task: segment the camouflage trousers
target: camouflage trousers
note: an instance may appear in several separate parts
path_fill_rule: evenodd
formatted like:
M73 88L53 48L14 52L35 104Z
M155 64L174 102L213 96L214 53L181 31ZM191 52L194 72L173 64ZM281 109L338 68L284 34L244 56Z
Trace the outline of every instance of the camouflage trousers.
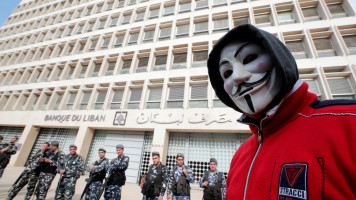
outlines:
M102 185L102 181L94 181L96 182L92 182L87 190L85 194L85 200L94 200L99 199L96 197L98 197L100 192L100 188Z
M143 199L141 200L158 200L158 197L151 198L147 197L144 195L143 194Z
M104 200L120 200L121 198L121 186L117 185L108 185L107 187L106 185L104 196Z
M38 180L38 177L35 172L28 171L26 172L21 174L21 177L19 181L14 185L12 187L9 192L9 196L8 196L7 200L12 200L25 185L28 184L26 196L25 194L25 200L29 200L33 194L36 184Z
M46 198L47 193L56 174L48 173L41 172L38 178L38 184L35 191L35 194L37 198L37 200L45 200Z
M190 196L180 196L172 195L172 200L190 200Z
M57 183L60 184L59 187L58 193L55 194L55 199L58 200L71 200L73 196L75 193L75 189L77 178L75 177L63 177L61 183Z

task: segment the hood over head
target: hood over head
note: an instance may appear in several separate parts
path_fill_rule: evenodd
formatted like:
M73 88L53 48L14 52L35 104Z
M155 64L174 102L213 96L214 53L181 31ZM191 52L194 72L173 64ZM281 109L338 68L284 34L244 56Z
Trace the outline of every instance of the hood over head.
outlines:
M252 41L262 45L265 50L271 57L274 67L276 67L277 75L282 79L279 93L278 94L268 107L276 105L282 100L286 93L290 91L295 83L299 78L297 66L294 58L288 48L277 38L273 35L250 24L243 24L232 29L217 41L209 55L207 66L209 76L212 86L220 100L226 105L240 112L242 112L234 103L224 89L224 83L222 77L220 76L219 65L221 51L226 45L234 41L241 40Z

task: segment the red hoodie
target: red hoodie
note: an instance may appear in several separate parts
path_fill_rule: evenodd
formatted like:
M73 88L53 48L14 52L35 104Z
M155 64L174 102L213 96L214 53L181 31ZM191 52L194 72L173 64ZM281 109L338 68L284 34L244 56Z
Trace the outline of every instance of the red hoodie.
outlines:
M256 125L249 124L253 134L236 152L232 160L227 181L227 200L233 200L245 199L250 200L281 199L285 200L306 199L314 200L323 199L356 199L356 101L318 101L316 95L308 92L308 85L304 82L297 90L284 100L273 114L262 121L261 140L259 144L259 130Z

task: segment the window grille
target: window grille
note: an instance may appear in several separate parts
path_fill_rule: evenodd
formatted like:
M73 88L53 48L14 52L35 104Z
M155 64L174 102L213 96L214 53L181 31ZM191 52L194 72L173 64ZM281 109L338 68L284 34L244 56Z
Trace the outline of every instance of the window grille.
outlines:
M164 14L163 15L165 16L174 14L174 10L175 6L174 5L172 6L168 6L164 8Z
M150 30L145 32L144 40L145 42L152 41L153 41L155 31L154 30Z
M74 102L77 94L77 92L70 92L70 94L69 92L70 96L67 103L66 108L67 110L71 110L73 107Z
M150 11L149 19L150 17L150 19L157 18L159 14L159 9L154 9Z
M130 98L128 104L128 109L138 109L139 107L139 106L141 99L142 92L142 88L133 88L132 87L131 92Z
M200 1L196 1L196 9L199 9L208 8L209 4L209 0L198 0Z
M139 33L132 33L130 36L129 42L127 43L132 44L133 44L138 42L138 39Z
M192 108L206 108L208 107L207 92L207 85L205 84L201 85L191 85L191 89L189 107Z
M334 99L340 99L338 98L345 99L355 99L355 95L351 85L348 77L337 77L333 78L327 78L327 81L329 85L330 89L331 92Z
M182 37L186 37L189 36L189 23L187 24L177 26L177 32L176 37L178 38Z
M82 101L80 105L80 110L84 110L87 109L87 108L91 94L91 91L85 91L84 93L83 91L83 96Z
M146 108L149 109L159 109L160 107L161 98L162 94L162 87L151 87L153 88L149 88L149 94L147 103Z
M191 2L186 2L188 3L183 3L179 5L179 12L181 13L186 12L190 12L191 10Z
M205 22L196 22L195 25L194 35L197 35L208 34L208 21L203 21Z
M144 16L145 12L140 12L136 14L136 18L135 21L140 21L144 19Z
M110 108L111 109L120 109L121 104L124 90L114 90L114 93Z
M208 57L208 51L206 50L202 50L200 51L194 51L193 54L193 62L192 67L201 67L206 66L206 64Z
M167 108L183 108L184 92L184 85L180 85L176 86L170 86L168 99L167 104Z
M99 92L98 90L98 95L96 101L94 109L97 110L103 109L103 104L104 106L105 99L107 92L107 90L100 90Z
M164 27L166 28L161 28L160 31L160 35L159 39L162 40L170 39L171 31L171 27Z
M174 54L174 59L172 69L177 69L186 68L187 53L185 52L183 53L178 53Z
M147 71L148 61L149 61L149 57L141 57L143 58L139 58L139 62L136 70L136 73L145 72Z
M167 59L167 55L158 55L160 56L156 56L155 67L154 65L153 71L158 71L165 70L166 68Z

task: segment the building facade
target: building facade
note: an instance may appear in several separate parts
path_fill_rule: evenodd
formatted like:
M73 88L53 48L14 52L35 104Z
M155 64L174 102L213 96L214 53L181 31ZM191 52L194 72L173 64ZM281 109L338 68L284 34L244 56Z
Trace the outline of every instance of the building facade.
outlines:
M288 47L296 58L301 78L309 84L309 90L317 94L320 100L342 98L355 99L356 51L356 25L355 8L349 0L191 0L69 0L23 0L0 29L0 135L5 136L5 141L13 135L19 135L20 151L11 158L10 166L23 166L31 154L40 148L41 141L60 140L60 146L67 154L70 143L77 144L79 153L85 158L87 164L96 159L99 146L106 148L108 158L115 158L115 145L121 143L125 145L125 154L131 158L127 175L129 182L136 183L141 175L147 171L151 151L160 151L163 162L171 168L175 162L175 154L185 153L185 161L193 170L197 181L208 167L209 158L214 157L219 161L219 170L227 174L231 158L240 145L251 135L248 127L240 124L236 121L241 115L223 105L217 98L208 80L206 60L215 42L226 32L239 24L250 23L272 33Z

